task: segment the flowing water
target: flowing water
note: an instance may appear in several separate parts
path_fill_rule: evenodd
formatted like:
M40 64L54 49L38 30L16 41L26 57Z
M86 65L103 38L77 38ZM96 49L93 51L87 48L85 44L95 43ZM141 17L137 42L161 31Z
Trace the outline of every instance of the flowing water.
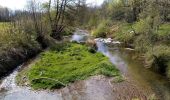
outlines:
M26 65L22 65L7 77L3 79L1 84L0 85L0 100L118 100L130 100L133 98L138 97L143 99L147 99L147 96L154 94L159 97L160 100L170 100L170 84L165 77L144 68L142 64L138 61L134 59L133 58L133 51L124 50L114 45L112 46L108 46L108 44L100 41L96 41L97 43L98 51L109 57L111 62L118 68L123 76L124 76L125 80L124 82L111 85L110 84L110 79L105 78L101 76L97 77L92 77L87 80L76 82L73 84L69 86L59 90L53 91L36 91L32 90L28 87L23 87L17 86L15 82L15 78L17 74L19 69L25 66ZM87 32L81 31L78 31L73 35L72 40L73 41L83 42L86 41L88 36Z

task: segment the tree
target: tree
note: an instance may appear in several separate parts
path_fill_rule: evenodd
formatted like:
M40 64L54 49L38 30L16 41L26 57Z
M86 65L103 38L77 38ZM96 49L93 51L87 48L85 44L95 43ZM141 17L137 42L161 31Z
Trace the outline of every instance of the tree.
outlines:
M49 0L48 7L48 14L51 27L52 31L51 36L56 39L60 40L62 39L61 32L63 31L64 27L63 23L64 19L64 14L66 9L67 3L68 5L68 0L54 0L54 5L52 5L52 0ZM54 16L52 16L51 12L54 12Z
M34 30L37 35L37 39L36 40L40 43L43 48L46 48L48 45L45 39L45 35L43 31L43 22L42 24L43 20L42 22L43 13L44 13L41 9L41 4L40 3L35 1L36 0L30 0L28 3L29 14L31 19L32 19L34 27Z
M10 21L10 13L11 13L9 9L5 7L5 8L0 6L0 21L7 22L5 21Z

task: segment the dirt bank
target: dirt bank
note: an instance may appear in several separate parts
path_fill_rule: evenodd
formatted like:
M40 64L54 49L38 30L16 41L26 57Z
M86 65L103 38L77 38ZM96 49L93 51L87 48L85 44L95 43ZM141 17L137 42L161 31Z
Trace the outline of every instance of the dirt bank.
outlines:
M0 53L0 78L1 78L7 75L12 71L18 66L27 60L33 57L41 51L42 50L38 47L36 48L19 48L15 49L15 48L2 53Z

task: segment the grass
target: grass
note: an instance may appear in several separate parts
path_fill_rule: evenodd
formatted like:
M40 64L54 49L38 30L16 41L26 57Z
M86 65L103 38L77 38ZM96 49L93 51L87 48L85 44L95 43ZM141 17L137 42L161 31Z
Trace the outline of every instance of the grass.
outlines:
M35 37L30 36L30 34L24 32L16 28L15 28L11 25L10 24L10 23L5 22L1 22L0 25L0 50L1 52L5 50L5 51L8 50L12 49L13 48L17 48L28 47L33 48L37 46L38 45L36 41L35 42Z
M170 23L168 23L160 25L158 32L158 35L164 36L164 35L168 36L166 35L170 35Z
M108 34L109 34L111 23L111 21L109 20L105 20L103 21L98 25L96 29L93 30L92 35L95 37L101 37L105 38L107 35Z
M75 44L77 43L70 43L72 44L63 45L64 48L61 51L55 50L54 49L44 53L41 55L41 59L26 72L26 74L28 77L30 85L35 89L55 89L60 88L66 86L70 83L72 83L78 80L83 80L88 78L88 77L101 74L109 77L120 76L119 72L111 62L109 62L109 59L102 54L100 53L90 53L85 45Z
M0 59L4 61L0 61L0 77L1 77L12 70L21 63L28 58L31 57L40 51L40 46L36 40L36 37L33 36L28 33L27 33L22 30L18 28L14 28L12 25L12 24L5 22L1 22L0 25Z
M0 31L1 34L9 30L11 25L10 24L9 22L0 22L0 29L1 33Z
M115 32L113 33L113 37L117 38L116 39L126 43L127 42L131 42L132 41L134 36L134 32L131 31L133 31L132 26L132 24L124 23L122 25L121 23L118 27L120 28Z

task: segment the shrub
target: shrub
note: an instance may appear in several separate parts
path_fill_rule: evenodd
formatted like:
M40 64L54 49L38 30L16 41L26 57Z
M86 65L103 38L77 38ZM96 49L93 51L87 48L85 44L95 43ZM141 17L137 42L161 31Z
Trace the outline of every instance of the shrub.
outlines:
M148 22L148 19L142 19L134 24L135 32L139 34L149 33L147 32L149 32L151 28Z
M0 77L1 77L9 72L15 68L24 61L31 57L32 57L40 51L40 46L36 41L36 37L25 32L17 28L11 27L13 26L9 24L11 23L5 23L3 27L5 28L2 28L2 26L0 26L0 59L1 59L0 64Z
M167 69L169 65L170 57L170 47L165 45L159 45L157 46L152 47L154 48L150 48L150 49L145 55L146 59L145 61L148 66L151 66L158 71L162 73L168 73L169 71Z
M26 33L23 31L17 28L15 28L11 26L9 25L11 24L9 24L5 26L6 28L4 29L0 28L1 31L0 36L0 51L2 52L4 50L9 50L15 48L39 48L39 44L36 41L36 37L27 33Z
M75 28L74 27L70 27L66 26L68 27L64 28L63 32L61 33L63 36L67 36L72 35L75 30Z
M137 36L134 41L135 49L137 51L141 53L143 53L147 52L148 49L152 46L150 40L146 37L148 36L146 36L142 34L142 35Z
M170 79L170 60L167 65L168 65L166 70L166 74L169 79Z
M105 20L101 22L97 27L98 28L94 30L92 34L93 34L93 36L97 37L101 37L105 38L110 31L111 23L111 21L109 20Z
M125 24L120 24L119 26L119 30L117 32L113 33L113 37L117 38L116 39L126 43L132 43L134 38L135 34L132 28L132 25L127 23L123 23Z
M157 36L159 42L160 41L162 42L160 43L170 44L170 40L169 42L170 38L170 23L165 23L161 25L160 25L159 29L157 33L158 37Z

